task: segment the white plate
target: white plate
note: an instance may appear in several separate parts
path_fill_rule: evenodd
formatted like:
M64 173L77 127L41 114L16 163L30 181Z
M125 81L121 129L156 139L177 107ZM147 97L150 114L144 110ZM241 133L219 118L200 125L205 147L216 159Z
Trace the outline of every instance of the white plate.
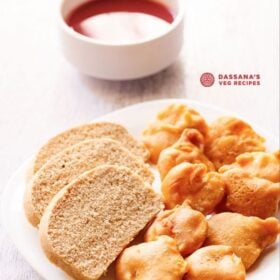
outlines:
M58 280L63 280L69 278L58 268L49 262L41 250L39 243L37 230L28 223L24 215L23 206L23 195L25 186L26 172L31 160L27 160L16 172L3 192L1 204L2 222L4 227L21 253L35 270L45 279ZM207 121L212 121L216 118L223 115L236 115L220 109L201 104L196 102L183 99L171 99L167 100L160 100L138 104L109 114L94 121L106 120L119 123L124 125L135 137L139 137L142 131L150 121L154 119L156 113L165 106L171 103L184 103L196 109L205 117ZM277 280L279 273L279 246L275 245L266 250L261 259L248 274L247 280L261 280L265 279L272 280ZM268 150L272 151L278 148L277 142L272 139L270 135L261 130L251 123L252 126L267 139L267 146ZM105 279L115 279L110 274Z

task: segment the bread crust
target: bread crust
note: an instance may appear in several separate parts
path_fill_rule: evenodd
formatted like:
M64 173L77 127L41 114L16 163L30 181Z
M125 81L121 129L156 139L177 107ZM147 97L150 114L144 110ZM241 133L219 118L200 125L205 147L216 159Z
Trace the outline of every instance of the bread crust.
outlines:
M54 264L59 267L69 275L73 277L74 279L85 280L97 280L98 278L94 279L86 277L83 276L79 271L62 260L59 255L56 254L52 249L52 247L47 234L49 222L49 219L52 213L53 208L65 194L67 191L67 187L59 191L59 192L52 200L48 206L40 222L39 229L39 236L41 245L44 252L49 260Z
M137 175L132 173L128 168L124 167L120 167L109 165L104 165L95 168L83 174L76 180L71 183L58 192L52 200L45 211L40 223L39 230L39 234L41 245L46 255L50 261L62 269L68 274L76 279L83 280L96 280L100 278L106 271L108 267L104 267L104 268L101 274L96 275L96 277L87 276L81 272L78 268L65 261L60 255L56 253L49 236L50 225L53 213L55 212L55 207L59 208L61 201L67 196L71 195L73 190L76 188L83 187L78 183L81 181L88 176L88 177L93 176L97 173L103 170L114 170L120 173L126 173L130 176L133 176L137 181L142 182L143 191L144 190L148 191L148 193L153 193L149 198L151 202L150 203L155 205L152 208L153 213L150 214L150 217L147 217L145 221L145 225L143 224L128 238L127 243L122 249L124 249L145 226L163 207L161 200L159 196L155 194L151 188L143 182L141 178ZM109 177L111 172L107 172ZM114 257L117 258L118 254ZM128 234L125 231L124 234ZM123 250L119 250L119 254L120 252Z
M99 165L106 164L110 164L123 165L129 167L135 172L139 174L144 180L150 184L152 184L154 177L152 173L144 162L132 154L118 142L108 138L101 138L99 139L83 141L65 150L58 154L49 161L34 175L32 179L27 185L24 200L24 207L26 215L29 221L33 226L37 226L45 208L54 194L58 192L58 191L72 180L77 178L81 174Z
M34 207L34 205L32 201L32 196L33 182L34 178L32 178L29 182L28 180L26 187L24 195L23 204L24 211L27 218L31 225L36 226L40 223L40 219L39 218L37 214L36 216L36 211Z
M63 132L52 138L44 145L40 149L36 156L32 170L33 175L52 157L58 152L68 147L76 144L81 141L104 137L110 138L114 140L118 141L134 154L139 157L143 159L145 162L148 161L150 155L148 149L141 143L136 141L129 133L126 128L119 124L108 122L99 122L93 123L85 124L72 128Z

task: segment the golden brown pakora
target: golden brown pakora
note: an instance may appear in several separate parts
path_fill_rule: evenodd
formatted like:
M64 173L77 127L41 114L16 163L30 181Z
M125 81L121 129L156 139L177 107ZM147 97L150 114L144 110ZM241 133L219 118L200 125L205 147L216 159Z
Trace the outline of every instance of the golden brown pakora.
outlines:
M163 179L173 167L183 162L196 163L202 163L206 165L209 171L215 170L213 163L205 156L203 152L204 144L204 138L202 134L198 130L194 129L185 129L179 139L173 145L168 148L164 149L160 154L157 165L159 171L162 179Z
M145 235L145 241L151 241L156 240L159 236L166 235L172 237L176 242L178 248L180 252L183 256L187 256L202 246L207 234L207 223L206 219L204 215L198 211L194 210L186 203L181 206L177 206L171 210L165 210L158 214L158 215L147 231Z
M201 115L196 111L190 108L183 104L173 104L168 106L158 113L156 120L148 126L147 130L144 130L142 139L145 145L150 151L150 161L156 165L158 158L161 151L175 143L179 138L184 129L189 128L194 128L198 130L206 137L208 131L208 127L205 121Z
M245 153L238 156L233 164L229 165L222 166L218 171L222 173L228 170L233 168L238 167L246 171L252 175L256 177L262 178L274 182L280 182L280 152L278 151L272 154L264 152L257 152Z
M239 119L232 117L221 117L214 122L210 125L208 137L206 142L205 151L206 156L213 162L217 169L224 165L233 163L238 155L242 154L246 152L263 151L265 150L264 143L264 138L258 135L253 129L250 125Z
M245 171L239 168L232 168L222 174L225 183L226 195L225 204L223 208L232 212L236 212L248 216L256 216L262 218L267 218L273 216L275 216L278 210L278 205L280 198L280 183L274 183L268 180L256 177Z
M234 254L233 249L229 246L218 245L216 246L208 246L200 249L193 253L191 256L187 258L188 267L188 271L183 280L245 280L246 272L243 264L240 258Z
M118 259L116 265L116 275L118 280L168 280L181 280L186 272L187 266L185 261L178 251L175 240L167 236L161 236L155 241L139 244L125 249Z
M249 217L236 213L221 213L211 217L209 221L208 236L206 241L206 245L227 245L232 247L235 254L241 258L247 270L253 265L264 249L275 242L280 231L280 222L275 218L268 218L264 220L256 217Z
M194 209L199 211L206 215L213 212L216 206L220 203L224 196L224 190L225 184L223 180L222 175L216 172L207 172L207 167L203 164L199 164L181 163L170 170L170 171L162 182L162 191L167 208L172 208L179 204L186 202Z

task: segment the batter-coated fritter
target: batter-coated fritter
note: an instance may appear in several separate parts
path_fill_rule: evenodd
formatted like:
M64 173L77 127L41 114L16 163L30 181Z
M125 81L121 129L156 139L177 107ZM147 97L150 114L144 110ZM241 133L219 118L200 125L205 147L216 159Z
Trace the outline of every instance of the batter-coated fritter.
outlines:
M233 168L222 174L224 179L226 190L225 209L234 212L240 213L247 216L256 216L261 218L265 218L277 215L278 205L280 198L280 183L274 183L265 179L255 177L249 173L239 168Z
M232 247L235 254L241 258L247 270L253 265L264 249L275 242L280 231L280 226L279 221L275 218L268 218L264 220L256 217L249 217L236 213L221 213L211 217L209 221L208 236L206 242L207 245L227 245Z
M207 167L203 164L199 164L181 163L170 170L170 171L162 182L162 192L164 197L165 203L168 208L172 208L179 204L181 204L186 201L192 208L206 214L212 213L217 205L220 203L224 196L224 189L225 185L221 174L214 172L207 172Z
M233 163L238 155L242 154L246 152L261 151L265 150L264 144L264 139L255 132L251 126L243 121L233 117L221 117L211 124L208 137L206 142L205 151L206 156L215 164L216 168L220 168L222 165L229 164Z
M233 168L238 167L246 171L252 175L261 178L269 180L273 182L280 182L280 152L278 151L272 154L264 152L257 152L245 153L238 156L233 164L229 165L222 166L218 171L222 173L228 170Z
M173 167L183 162L196 163L201 163L205 164L210 171L215 170L213 163L205 156L203 152L204 146L204 138L202 134L198 130L194 129L185 129L182 134L178 141L168 148L162 151L159 158L157 165L159 171L162 179L164 178Z
M116 275L118 280L181 280L186 272L187 267L185 261L178 251L175 240L167 236L160 236L157 240L133 246L125 249L118 259L116 265Z
M173 104L168 106L158 113L156 120L148 126L148 127L143 133L143 141L146 146L149 150L151 155L150 160L151 162L156 164L161 151L175 143L179 138L184 129L189 128L193 128L198 129L205 137L208 131L208 127L205 121L201 115L196 111L190 108L183 104Z
M185 256L190 254L202 246L207 234L207 223L206 219L204 215L198 211L192 209L189 205L185 203L181 206L177 206L171 210L167 210L160 212L154 221L147 231L145 237L145 241L151 241L156 240L159 236L166 235L171 237L175 239L176 243L181 254Z
M232 247L219 245L217 246L210 246L202 248L198 250L189 257L187 259L188 267L188 271L183 280L245 280L246 274L244 266L240 258L234 254Z

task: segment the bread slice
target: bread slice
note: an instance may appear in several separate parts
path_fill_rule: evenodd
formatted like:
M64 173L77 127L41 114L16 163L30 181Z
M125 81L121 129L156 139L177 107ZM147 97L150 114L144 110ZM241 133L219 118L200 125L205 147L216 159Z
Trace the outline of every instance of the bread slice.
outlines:
M129 168L135 173L141 176L145 182L151 184L154 179L153 175L147 165L140 159L121 146L119 142L109 139L101 138L99 139L84 141L69 148L62 151L45 164L36 174L28 184L24 204L26 214L29 221L35 226L39 223L42 215L45 209L55 194L83 173L100 165L109 164L125 166Z
M109 266L121 252L162 208L160 197L150 188L146 185L142 179L127 168L107 165L103 165L83 174L76 180L58 192L47 208L42 218L39 229L40 240L44 251L49 259L75 279L86 280L94 280L100 278L106 271Z
M99 122L97 123L85 124L65 131L56 136L48 141L39 151L35 159L32 173L34 174L54 155L64 149L76 144L81 141L104 137L113 139L118 141L134 154L140 157L145 161L147 161L149 157L149 153L145 146L133 138L124 127L118 124L107 122Z

